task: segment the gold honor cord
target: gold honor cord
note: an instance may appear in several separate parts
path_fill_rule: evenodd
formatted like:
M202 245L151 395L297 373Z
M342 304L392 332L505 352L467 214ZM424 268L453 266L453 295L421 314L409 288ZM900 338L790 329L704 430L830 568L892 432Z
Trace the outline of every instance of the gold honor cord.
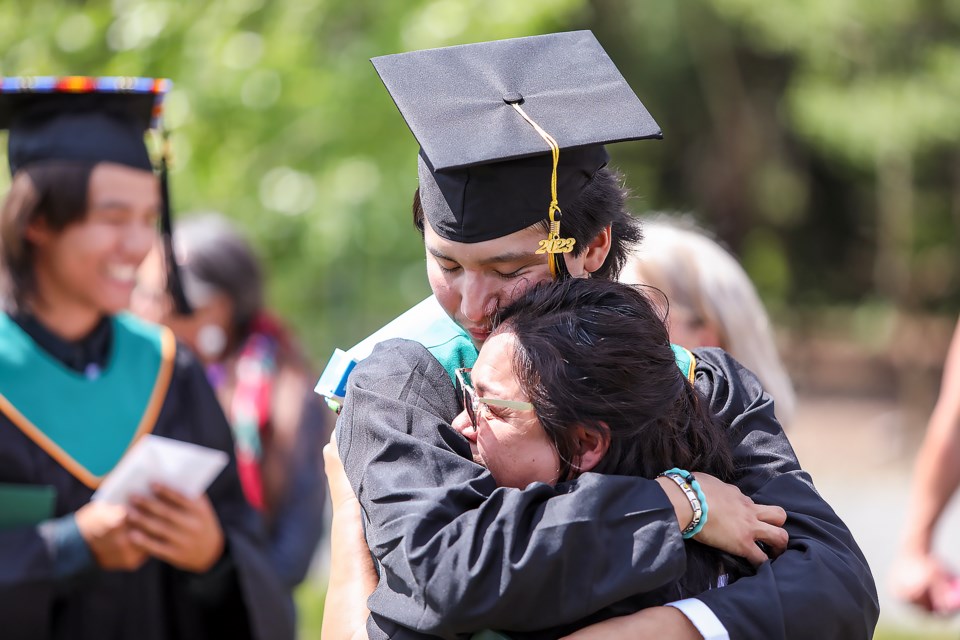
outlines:
M575 238L560 238L560 220L562 216L561 210L558 204L557 185L557 179L560 148L555 139L527 115L517 102L510 105L528 122L550 147L552 155L551 200L548 211L550 223L548 237L540 242L536 254L546 254L550 255L549 264L552 277L556 279L558 275L557 261L561 259L560 254L571 252L576 241Z

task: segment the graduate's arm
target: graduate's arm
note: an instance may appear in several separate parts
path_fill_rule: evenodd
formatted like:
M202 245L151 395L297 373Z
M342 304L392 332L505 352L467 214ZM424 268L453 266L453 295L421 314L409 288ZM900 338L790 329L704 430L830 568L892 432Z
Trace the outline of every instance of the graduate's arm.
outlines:
M415 630L445 636L491 627L521 631L546 628L573 621L633 594L650 591L678 579L685 569L685 554L675 509L657 481L585 473L577 481L556 486L534 484L524 490L497 488L491 474L469 460L469 446L448 424L459 410L450 380L438 362L420 344L404 341L383 343L354 370L338 426L339 450L349 478L367 517L367 540L382 569L381 583L368 603L372 613Z
M24 525L0 531L0 620L10 620L16 626L5 628L4 637L43 637L42 629L48 624L54 593L61 593L76 587L74 577L97 566L110 570L129 571L138 568L147 556L130 542L124 507L98 502L89 502L76 512L42 521L36 525Z
M58 580L55 576L53 559L44 538L36 526L23 526L0 531L0 620L4 620L4 637L20 640L45 636L45 630L49 628L52 615L51 611Z
M722 589L711 590L698 596L722 622L731 638L815 638L819 640L871 638L879 613L876 590L869 566L847 527L816 491L809 475L801 469L793 450L774 415L774 402L765 394L755 376L719 350L697 351L699 361L697 387L710 398L713 410L728 427L736 463L743 473L737 485L758 503L780 505L787 513L788 548L780 557L761 566L755 576L745 577Z

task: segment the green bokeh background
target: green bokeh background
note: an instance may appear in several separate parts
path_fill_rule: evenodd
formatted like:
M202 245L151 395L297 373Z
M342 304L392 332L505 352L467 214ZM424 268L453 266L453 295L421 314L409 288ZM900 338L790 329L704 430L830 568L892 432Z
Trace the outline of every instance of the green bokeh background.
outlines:
M776 316L790 318L786 310L869 304L875 308L954 312L960 307L955 254L960 216L960 45L960 0L841 0L687 0L677 3L618 0L446 0L391 2L360 0L212 0L205 2L7 0L0 4L0 74L163 75L177 83L165 106L175 148L174 197L178 212L217 209L230 215L249 233L268 267L272 305L292 320L318 365L334 346L348 346L427 294L421 246L410 224L409 202L416 183L416 145L368 61L373 56L414 49L580 28L592 28L664 130L665 141L614 145L613 162L625 171L637 214L651 209L691 212L741 257Z

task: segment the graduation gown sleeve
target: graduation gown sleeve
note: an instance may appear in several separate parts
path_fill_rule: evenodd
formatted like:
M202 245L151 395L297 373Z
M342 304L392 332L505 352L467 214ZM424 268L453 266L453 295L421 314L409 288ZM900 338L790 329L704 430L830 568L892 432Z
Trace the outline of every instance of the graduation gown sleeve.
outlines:
M9 637L16 638L41 637L46 637L50 626L49 613L53 597L54 582L52 561L45 543L34 526L24 526L0 532L0 619L4 620Z
M685 554L673 507L656 482L636 478L585 474L576 481L553 487L537 482L524 490L497 488L491 474L471 461L467 442L448 425L460 410L448 374L422 345L410 341L392 340L380 345L353 371L337 429L340 454L350 481L365 512L367 541L382 570L380 584L368 602L375 625L393 623L445 638L490 627L518 631L544 629L575 621L635 593L651 591L678 579L685 569Z
M756 377L720 349L705 349L695 352L698 360L696 386L710 401L713 410L727 427L737 466L743 474L737 485L758 503L779 505L787 511L786 528L791 538L786 552L774 561L763 564L756 575L742 579L722 589L711 590L698 596L721 620L733 640L740 638L842 640L871 639L879 614L876 588L869 566L847 527L816 491L810 476L801 469L792 448L774 415L774 402L763 390Z

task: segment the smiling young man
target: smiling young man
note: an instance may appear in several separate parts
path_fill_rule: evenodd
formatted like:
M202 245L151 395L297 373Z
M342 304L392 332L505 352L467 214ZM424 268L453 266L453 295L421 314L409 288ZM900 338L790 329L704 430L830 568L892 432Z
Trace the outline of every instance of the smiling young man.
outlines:
M460 409L452 385L455 368L471 366L498 309L535 284L557 277L615 277L640 229L625 210L620 179L608 167L604 143L658 137L660 131L590 32L575 32L387 56L373 62L421 146L414 220L423 233L429 282L449 325L441 338L424 332L413 341L389 341L353 370L338 427L339 453L364 512L367 543L381 570L381 581L369 600L371 637L429 634L448 637L488 628L535 636L537 631L583 619L628 596L676 578L686 562L679 536L691 520L691 508L678 487L666 482L589 474L555 487L535 483L524 489L497 488L489 472L472 462L469 444L449 426ZM737 488L719 483L704 488L711 515L697 541L752 559L758 574L692 599L644 612L668 638L869 638L879 613L870 570L846 527L818 495L799 465L773 413L773 403L753 376L727 356L678 361L726 429L742 475ZM786 546L780 520L763 503L785 508L790 542L779 558L769 563L753 542L761 539L778 550ZM443 319L423 317L422 326L430 329Z
M144 143L144 135L170 82L150 79L72 78L3 78L0 84L0 127L10 130L8 155L13 182L0 210L0 425L0 616L3 638L39 640L121 638L161 639L222 637L271 639L293 637L292 603L267 563L260 520L245 500L237 474L230 431L199 362L166 331L126 315L138 267L154 244L166 199ZM231 462L201 497L187 497L166 486L155 486L126 506L91 500L96 489L133 444L147 432L222 450Z

